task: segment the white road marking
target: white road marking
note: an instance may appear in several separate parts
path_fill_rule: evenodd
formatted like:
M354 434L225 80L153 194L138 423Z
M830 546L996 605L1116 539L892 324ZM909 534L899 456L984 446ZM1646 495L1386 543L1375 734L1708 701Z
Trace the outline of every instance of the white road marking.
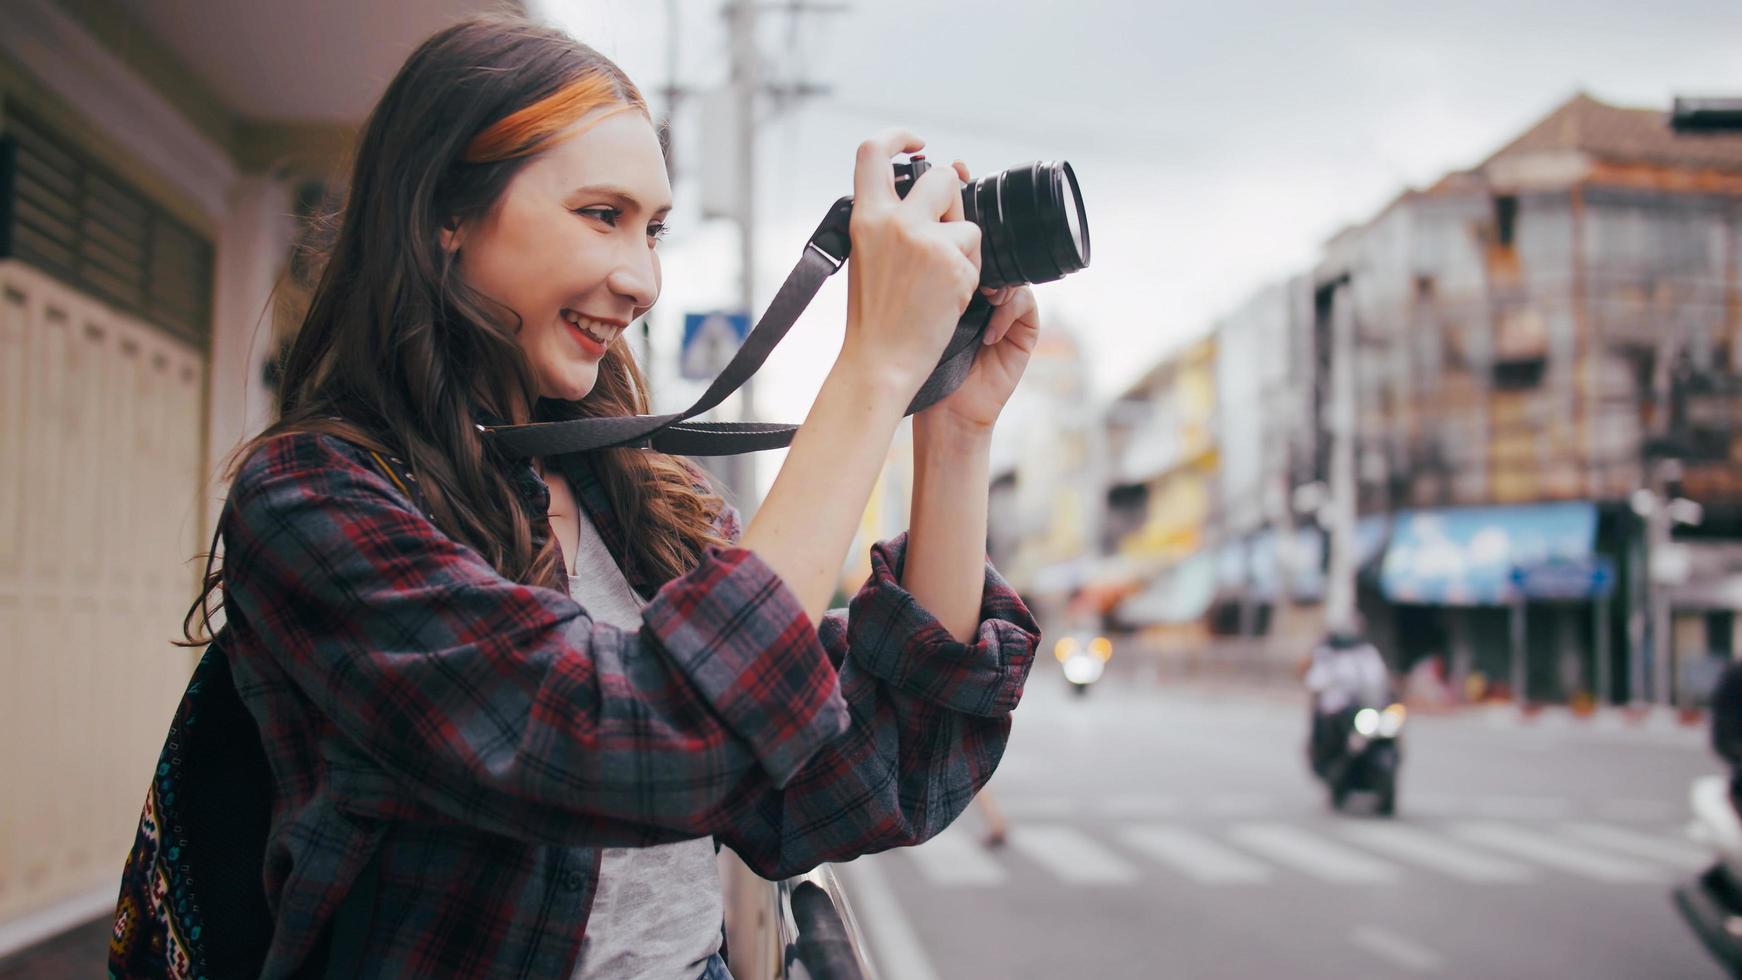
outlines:
M1654 820L1671 818L1679 811L1678 806L1662 800L1617 799L1603 802L1598 809L1598 815L1605 819L1638 820Z
M1442 970L1445 961L1439 954L1416 942L1377 926L1365 925L1354 929L1349 936L1351 942L1397 967L1417 973L1436 973Z
M1645 832L1603 824L1580 822L1566 825L1569 834L1587 842L1603 846L1636 857L1665 862L1680 867L1699 868L1713 861L1710 853L1688 843Z
M1453 830L1460 838L1495 849L1508 852L1531 861L1581 876L1608 882L1652 882L1662 880L1656 869L1628 860L1611 856L1539 831L1527 830L1496 822L1480 822L1460 825Z
M1122 857L1077 829L1067 825L1019 825L1010 831L1009 844L1030 859L1044 866L1068 884L1079 885L1115 885L1132 883L1139 877L1136 868Z
M1461 804L1460 800L1447 795L1424 793L1410 793L1406 800L1410 813L1417 815L1444 816L1457 812Z
M902 849L929 882L940 887L967 886L991 886L1003 883L1007 877L1005 870L990 856L981 845L958 824L947 829L922 845Z
M1369 849L1467 881L1479 883L1518 882L1533 880L1536 876L1532 868L1470 849L1429 831L1396 824L1364 823L1346 827L1343 832L1345 837Z
M1274 800L1270 797L1247 794L1228 794L1208 798L1203 806L1206 813L1219 816L1248 816L1262 814L1274 808Z
M1474 813L1483 817L1517 819L1550 819L1567 815L1569 801L1563 798L1525 797L1511 797L1501 796L1474 799L1470 808Z
M937 980L937 974L926 956L918 937L877 862L887 859L881 855L872 855L834 866L845 875L852 898L857 921L862 924L876 975L883 978L912 978L916 980Z
M1066 818L1076 814L1078 803L1069 797L1055 796L1015 796L1000 802L1005 813L1011 816L1051 818Z
M1229 833L1236 843L1303 872L1337 883L1387 883L1397 880L1400 869L1394 865L1292 826L1279 823L1250 823L1236 826Z
M1100 806L1101 814L1109 817L1132 818L1148 818L1171 816L1180 812L1183 803L1177 796L1149 793L1134 792L1109 795L1102 800Z
M1120 838L1128 846L1202 883L1215 885L1237 883L1259 883L1270 880L1272 870L1266 865L1218 843L1209 837L1175 826L1160 824L1130 826L1121 831Z

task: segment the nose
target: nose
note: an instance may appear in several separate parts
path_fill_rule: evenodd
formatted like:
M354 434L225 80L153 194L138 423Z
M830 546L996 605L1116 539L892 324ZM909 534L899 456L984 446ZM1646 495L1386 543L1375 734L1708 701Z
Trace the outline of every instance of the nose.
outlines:
M657 256L651 247L628 245L619 254L619 259L607 280L607 287L615 294L629 301L635 309L635 315L639 316L654 304L660 292L660 270Z

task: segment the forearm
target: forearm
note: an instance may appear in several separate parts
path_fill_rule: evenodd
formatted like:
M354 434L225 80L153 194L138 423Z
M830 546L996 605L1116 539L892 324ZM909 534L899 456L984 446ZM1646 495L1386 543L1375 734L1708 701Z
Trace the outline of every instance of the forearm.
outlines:
M856 372L837 360L804 423L796 433L779 474L738 544L752 551L775 570L798 597L812 624L819 622L834 591L845 557L906 404L900 386Z
M963 428L934 422L921 414L914 419L914 477L908 547L901 583L958 641L970 642L978 628L984 578L991 429Z

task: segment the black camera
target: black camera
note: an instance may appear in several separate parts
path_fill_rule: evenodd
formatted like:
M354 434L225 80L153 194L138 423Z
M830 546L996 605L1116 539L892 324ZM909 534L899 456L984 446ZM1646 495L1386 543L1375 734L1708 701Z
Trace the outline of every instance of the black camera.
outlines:
M1090 239L1085 211L1074 172L1068 162L1058 161L1026 164L971 181L963 187L964 217L981 228L981 286L994 287L1051 282L1087 267L1090 259ZM845 262L850 252L849 222L853 198L847 195L837 200L810 239L810 245L830 257L838 267ZM917 179L933 166L920 154L893 165L897 194L904 198Z
M1052 282L1089 265L1090 245L1086 216L1074 171L1067 162L1029 163L968 182L963 189L964 217L981 228L981 286L994 287ZM914 155L907 161L894 164L896 191L902 198L931 165L922 155Z

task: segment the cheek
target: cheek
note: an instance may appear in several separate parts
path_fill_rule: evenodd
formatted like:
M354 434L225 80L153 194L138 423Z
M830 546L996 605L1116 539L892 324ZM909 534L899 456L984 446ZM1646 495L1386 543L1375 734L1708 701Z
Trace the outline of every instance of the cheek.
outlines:
M490 234L461 252L469 284L514 310L528 324L553 317L562 304L567 275L572 274L572 257L580 244L571 223L578 220L562 211L557 218L570 218L570 222L547 220L512 211L505 212Z

